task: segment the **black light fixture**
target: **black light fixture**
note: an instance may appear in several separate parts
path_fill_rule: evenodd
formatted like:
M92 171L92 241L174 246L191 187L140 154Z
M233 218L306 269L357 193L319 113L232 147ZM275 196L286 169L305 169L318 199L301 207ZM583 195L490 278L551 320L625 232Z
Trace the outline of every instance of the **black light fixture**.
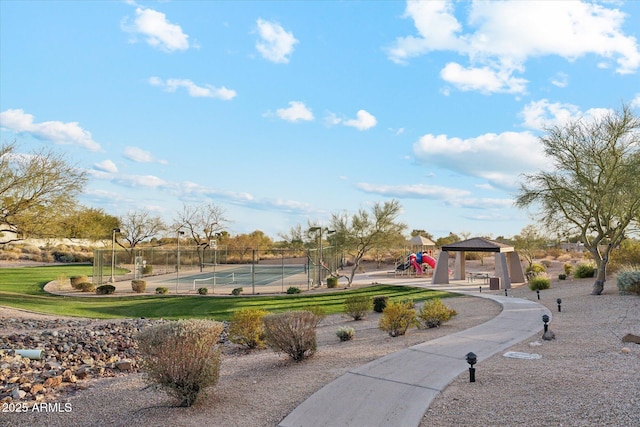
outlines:
M536 290L537 295L537 299L540 300L540 290Z
M561 312L561 306L562 302L561 298L558 298L557 300L558 312Z
M471 352L470 352L466 354L466 359L467 363L471 366L469 368L470 382L475 382L475 370L474 366L477 362L477 357L475 353Z
M546 333L548 330L548 323L550 319L550 317L546 314L542 316L542 320L544 324L544 332Z
M504 291L505 296L508 296L508 291L506 288Z
M479 292L482 293L482 286L479 286Z

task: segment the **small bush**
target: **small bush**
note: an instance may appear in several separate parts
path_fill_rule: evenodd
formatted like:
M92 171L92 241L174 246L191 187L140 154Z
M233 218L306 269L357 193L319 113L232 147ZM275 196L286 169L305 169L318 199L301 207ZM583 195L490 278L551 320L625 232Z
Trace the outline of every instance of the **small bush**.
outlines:
M224 327L223 323L206 320L189 319L159 324L147 328L141 331L137 337L139 349L143 357L143 364L147 380L160 385L167 393L178 398L181 406L190 406L195 402L198 395L205 388L216 384L219 376L220 362L220 354L217 344Z
M573 265L569 263L565 263L564 265L563 263L564 274L567 276L571 275L573 269Z
M344 305L344 309L345 313L357 321L365 318L368 313L372 310L372 301L371 297L365 296L352 296L345 299Z
M76 289L80 290L82 292L91 292L95 291L95 287L93 283L89 282L83 282L78 284Z
M559 274L558 277L559 280L566 280L567 278L567 274Z
M546 268L543 264L533 263L533 264L527 267L525 272L532 276L536 276L545 272L546 272Z
M234 288L231 293L232 293L232 295L236 296L240 295L243 291L243 288L241 287L237 287L239 288Z
M538 290L550 289L550 279L546 277L542 276L536 276L529 280L529 289L533 291Z
M308 311L309 311L315 315L317 321L316 325L320 323L326 316L326 311L323 307L319 305L318 305L308 307L304 308Z
M426 301L425 303L418 313L417 316L418 323L423 327L430 328L438 327L442 324L450 320L453 316L457 315L457 312L447 306L438 298Z
M336 335L339 337L340 341L348 341L354 338L355 332L354 328L348 327L341 327L337 330Z
M265 328L263 322L263 317L269 313L265 310L254 308L236 310L230 322L229 331L229 340L234 343L242 345L250 349L264 347L265 333Z
M207 295L208 293L208 289L205 287L199 287L197 291L199 295Z
M106 284L108 285L102 285L97 287L96 289L96 293L100 295L104 295L113 294L115 291L115 286Z
M337 288L338 286L338 278L336 277L329 277L325 280L327 280L327 287L330 288Z
M151 275L153 272L153 266L151 265L144 265L142 269L142 274L145 275Z
M288 288L286 292L288 294L297 294L301 293L301 290L297 287L292 286Z
M317 349L316 332L316 327L318 320L315 314L309 311L289 311L289 312L270 314L263 318L265 329L265 339L268 345L276 352L281 352L286 354L295 361L300 361L313 355Z
M580 263L576 265L576 266L573 274L575 278L587 278L595 276L596 268L594 264L588 263Z
M89 282L89 278L86 276L72 276L69 278L71 286L74 289L80 290L79 284Z
M374 297L373 298L373 311L377 312L378 313L382 313L388 304L389 298L388 296L376 296Z
M135 279L131 281L131 286L133 291L137 293L144 293L146 289L146 280Z
M416 312L414 308L405 303L401 303L390 302L384 310L379 321L379 328L389 333L392 338L400 335L404 335L410 326L415 323Z
M155 292L157 294L167 294L168 292L168 288L166 287L156 287Z
M629 295L631 294L640 295L640 269L637 267L630 267L628 266L621 269L617 274L616 282L619 294L622 295Z

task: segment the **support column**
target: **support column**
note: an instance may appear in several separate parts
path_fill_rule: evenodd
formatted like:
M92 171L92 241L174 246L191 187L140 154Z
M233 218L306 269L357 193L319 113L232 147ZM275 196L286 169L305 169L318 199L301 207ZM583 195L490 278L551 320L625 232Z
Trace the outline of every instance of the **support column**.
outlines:
M449 284L448 265L449 254L445 251L441 251L438 257L435 269L433 275L432 280L432 284Z

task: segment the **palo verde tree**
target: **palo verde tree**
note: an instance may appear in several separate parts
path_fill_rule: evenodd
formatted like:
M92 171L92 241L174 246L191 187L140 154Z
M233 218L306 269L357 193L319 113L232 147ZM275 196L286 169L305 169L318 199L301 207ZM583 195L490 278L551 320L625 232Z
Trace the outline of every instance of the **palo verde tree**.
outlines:
M188 237L195 243L201 270L203 266L205 249L209 246L209 242L215 238L224 228L228 221L224 215L224 209L211 203L209 204L189 206L184 204L182 211L177 212L176 229L184 229Z
M638 180L640 176L640 119L632 113L630 107L623 105L620 111L611 112L592 119L577 119L546 129L546 135L540 138L545 154L553 162L554 170L525 175L516 200L516 205L520 207L536 207L540 212L540 219L549 230L558 234L573 233L580 235L585 247L592 254L597 266L597 275L592 291L592 295L601 295L606 279L606 270L611 251L621 243L629 227L640 214L640 187Z
M518 253L524 257L531 268L536 251L543 249L547 240L539 231L535 225L529 224L522 229L520 233L513 238L513 244Z
M396 221L402 207L396 199L382 204L377 202L373 205L370 212L363 209L350 216L346 213L333 213L331 220L331 227L335 232L334 238L337 245L348 252L353 258L354 264L350 273L347 277L349 287L350 286L363 258L370 250L394 244L405 229L406 225Z
M55 225L61 213L71 210L76 204L76 196L83 188L86 182L86 173L69 163L65 157L48 149L41 149L28 154L16 152L16 142L0 145L0 243L21 240L26 236L55 237L51 231L56 229ZM15 238L2 236L10 236L9 232L17 232L21 237Z
M120 230L118 243L129 255L131 261L133 262L135 247L144 241L155 237L167 228L160 217L152 215L148 210L143 209L136 211L129 211L119 219L120 223Z

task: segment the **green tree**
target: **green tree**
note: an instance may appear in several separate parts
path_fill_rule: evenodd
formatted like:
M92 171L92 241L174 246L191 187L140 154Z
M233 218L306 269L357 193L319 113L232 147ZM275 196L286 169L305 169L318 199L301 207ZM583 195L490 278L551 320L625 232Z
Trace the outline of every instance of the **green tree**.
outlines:
M94 241L105 240L110 240L112 235L112 230L120 226L120 220L116 217L105 213L103 209L80 206L75 208L65 215L60 215L57 233L59 237L86 239Z
M77 204L75 197L83 188L86 182L86 173L68 162L64 156L47 149L41 149L28 154L16 152L16 142L0 145L0 243L22 240L30 235L46 237L58 237L51 233L61 214L72 209ZM20 233L17 238L10 237L14 231Z
M640 186L637 181L640 174L640 119L633 114L628 106L624 105L620 111L608 113L590 120L582 118L546 129L546 135L540 138L545 154L553 163L554 169L525 175L516 199L516 205L522 208L534 206L539 209L541 222L550 230L560 235L574 232L580 235L585 247L591 254L597 265L597 272L592 294L600 295L604 288L607 266L612 249L618 246L624 238L627 230L640 213Z
M539 232L537 227L531 224L524 227L521 231L519 235L514 236L513 243L514 248L518 250L519 254L525 258L530 267L533 263L534 256L536 251L543 249L546 242L546 240L543 235Z
M450 232L448 236L438 238L435 242L435 243L437 247L441 247L447 245L460 241L461 239L458 235L452 232Z
M335 232L335 237L337 245L347 251L353 258L354 264L350 274L346 277L350 286L364 256L371 250L375 248L381 248L393 244L406 228L405 224L396 221L401 209L401 205L396 199L383 204L376 202L369 212L361 208L357 213L350 216L346 213L333 213L331 220L331 227Z

